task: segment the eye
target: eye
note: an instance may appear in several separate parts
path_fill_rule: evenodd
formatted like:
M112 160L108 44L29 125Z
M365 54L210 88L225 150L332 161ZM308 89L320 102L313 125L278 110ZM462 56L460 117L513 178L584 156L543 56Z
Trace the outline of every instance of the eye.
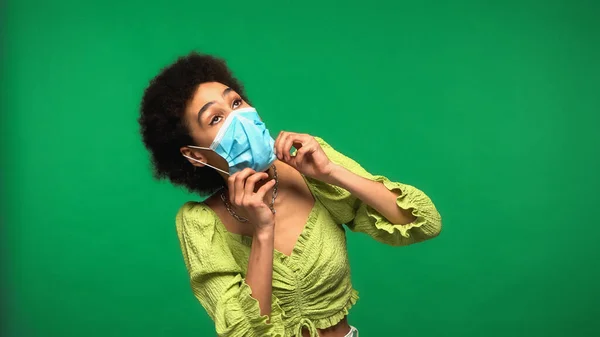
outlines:
M221 121L224 118L221 116L214 116L211 120L209 124L209 125L213 125Z
M240 106L241 106L243 102L241 98L238 98L234 99L234 100L232 104L232 109L236 109Z

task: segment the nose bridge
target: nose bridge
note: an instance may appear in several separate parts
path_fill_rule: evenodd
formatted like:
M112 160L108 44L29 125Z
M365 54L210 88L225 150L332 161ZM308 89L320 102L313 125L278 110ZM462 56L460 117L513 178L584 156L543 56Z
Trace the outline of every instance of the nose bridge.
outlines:
M213 106L222 112L226 113L230 113L232 110L232 109L229 105L225 99L220 97L219 99L215 100Z

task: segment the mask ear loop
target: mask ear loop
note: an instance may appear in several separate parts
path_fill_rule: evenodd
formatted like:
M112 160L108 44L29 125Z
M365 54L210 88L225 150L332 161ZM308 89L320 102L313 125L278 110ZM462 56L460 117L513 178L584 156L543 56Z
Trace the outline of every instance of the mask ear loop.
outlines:
M181 154L185 157L191 160L205 165L223 173L227 175L231 175L230 173L211 165L207 163L201 161L197 159ZM213 150L211 149L201 147L193 146L189 146L187 147L202 149L209 150Z
M194 158L192 158L186 155L182 155L185 157L189 159L205 165L221 172L225 174L229 175L231 174L223 170L213 166L207 163L201 161Z

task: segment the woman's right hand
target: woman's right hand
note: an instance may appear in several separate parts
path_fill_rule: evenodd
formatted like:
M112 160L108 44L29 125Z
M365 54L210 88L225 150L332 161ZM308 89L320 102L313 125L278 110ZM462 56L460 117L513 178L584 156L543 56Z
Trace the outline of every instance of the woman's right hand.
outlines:
M272 229L275 224L275 216L269 207L263 200L267 191L274 186L276 180L272 179L259 188L256 192L254 192L256 184L261 180L268 178L268 174L263 172L257 172L249 168L247 168L232 175L228 179L228 185L229 199L237 214L247 219L250 224L254 227L254 234L260 231L265 230Z

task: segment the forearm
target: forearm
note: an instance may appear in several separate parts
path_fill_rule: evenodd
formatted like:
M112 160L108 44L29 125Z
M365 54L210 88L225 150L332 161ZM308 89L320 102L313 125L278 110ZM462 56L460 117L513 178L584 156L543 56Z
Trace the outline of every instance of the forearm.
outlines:
M334 165L332 170L325 182L338 186L343 188L362 201L376 210L394 224L407 224L416 220L416 217L412 214L410 209L403 209L397 206L396 200L399 195L387 189L382 183L362 177L354 173L339 165Z
M252 297L258 300L261 315L271 315L273 262L274 244L274 225L271 228L257 232L253 237L246 277L246 282L252 290Z

